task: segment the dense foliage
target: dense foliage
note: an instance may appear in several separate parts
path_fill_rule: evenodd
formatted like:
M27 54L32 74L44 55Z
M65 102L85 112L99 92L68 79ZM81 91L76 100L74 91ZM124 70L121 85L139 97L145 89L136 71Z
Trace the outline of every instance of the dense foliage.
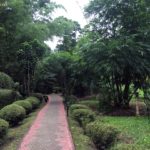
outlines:
M0 88L5 89L10 89L14 88L14 82L12 78L8 75L2 72L0 72Z

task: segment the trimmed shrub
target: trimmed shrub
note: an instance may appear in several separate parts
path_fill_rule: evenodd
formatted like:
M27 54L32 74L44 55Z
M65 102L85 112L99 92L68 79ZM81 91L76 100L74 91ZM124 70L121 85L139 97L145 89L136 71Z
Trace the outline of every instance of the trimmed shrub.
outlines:
M12 103L17 99L23 98L22 97L18 91L11 90L5 89L0 89L0 108L2 108L4 106L8 105Z
M75 109L74 111L73 109L72 115L75 120L79 122L80 126L85 127L87 123L91 122L95 120L95 113L92 111L88 109Z
M69 99L70 105L77 103L78 99L76 96L72 95L68 97L70 98Z
M14 82L10 76L2 72L0 72L0 88L7 89L12 89L14 86Z
M32 104L32 108L35 109L40 105L40 100L38 98L34 97L28 97L26 100L30 102Z
M31 96L34 97L38 98L42 103L44 99L43 95L44 96L43 94L39 93L32 93Z
M105 150L111 146L114 142L116 139L118 132L118 130L114 127L106 124L99 121L94 121L96 122L89 123L86 127L86 132L89 137L91 137L91 138L95 144L98 149L101 150Z
M4 119L4 120L8 121L11 126L15 126L16 125L25 118L26 113L25 109L21 106L14 104L10 104L12 105L8 105L6 106L0 110L0 118Z
M28 114L32 111L32 105L29 101L25 100L20 100L13 103L23 107L26 111L27 115Z
M71 112L76 109L88 109L90 108L85 105L79 104L74 104L70 106L70 112Z
M7 131L8 133L9 123L8 122L2 119L0 119L0 136L1 140L5 135L6 137Z
M99 101L95 100L87 100L83 101L80 101L79 104L85 105L94 110L99 110Z

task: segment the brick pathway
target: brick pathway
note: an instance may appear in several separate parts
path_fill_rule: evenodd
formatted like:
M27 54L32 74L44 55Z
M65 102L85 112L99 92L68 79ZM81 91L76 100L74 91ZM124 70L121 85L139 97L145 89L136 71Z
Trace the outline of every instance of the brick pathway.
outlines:
M50 95L49 98L49 100L47 104L39 113L35 121L27 134L24 138L18 150L74 150L74 146L72 140L72 139L68 126L66 114L64 108L61 97L56 95Z

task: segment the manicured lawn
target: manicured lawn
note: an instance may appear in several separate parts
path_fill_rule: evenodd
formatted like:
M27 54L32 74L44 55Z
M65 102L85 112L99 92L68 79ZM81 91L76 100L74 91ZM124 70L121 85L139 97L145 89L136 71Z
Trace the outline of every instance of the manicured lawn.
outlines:
M10 128L8 132L8 136L6 138L4 142L5 144L0 146L0 150L17 150L17 149L19 146L22 139L29 129L35 119L37 115L37 114L42 107L43 105L41 107L34 112L29 115L28 118L24 119L22 123L20 123L22 124L14 128Z
M150 120L147 119L149 118L143 117L110 117L106 116L102 118L104 119L103 120L109 124L110 124L114 126L121 131L120 139L114 147L114 150L116 149L129 150L149 150L150 148ZM118 149L116 148L119 147Z

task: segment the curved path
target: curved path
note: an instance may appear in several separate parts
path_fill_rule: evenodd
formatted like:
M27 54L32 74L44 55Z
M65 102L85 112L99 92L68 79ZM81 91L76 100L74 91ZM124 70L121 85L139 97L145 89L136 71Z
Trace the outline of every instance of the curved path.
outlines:
M24 138L18 150L74 150L74 146L72 140L72 139L68 126L67 119L62 100L61 96L55 95L54 94L49 96L49 100L47 104L39 113L35 121L27 134Z

